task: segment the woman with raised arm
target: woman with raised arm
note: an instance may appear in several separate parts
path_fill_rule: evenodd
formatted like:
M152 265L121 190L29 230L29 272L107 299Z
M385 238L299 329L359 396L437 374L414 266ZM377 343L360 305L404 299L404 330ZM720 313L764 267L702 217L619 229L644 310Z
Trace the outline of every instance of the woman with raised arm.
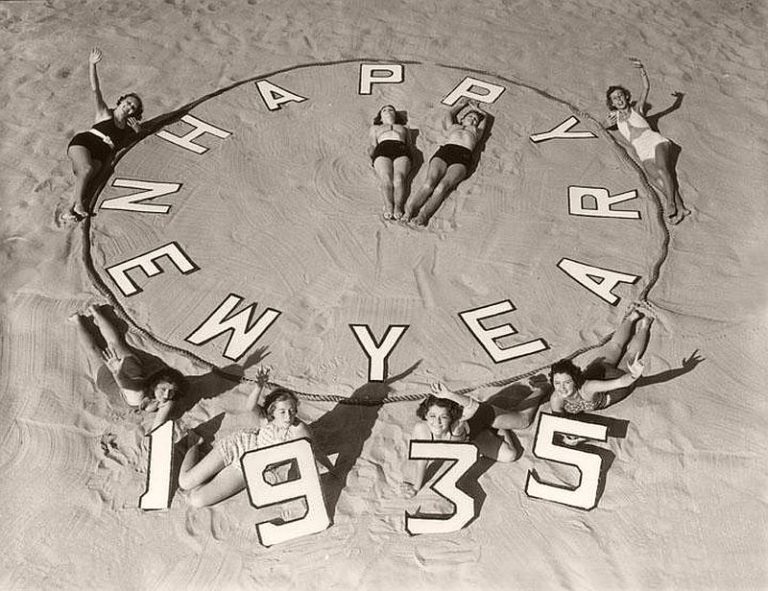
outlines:
M409 144L409 133L404 116L391 105L384 105L374 119L369 131L369 155L379 180L382 193L385 200L384 219L400 219L403 215L406 192L406 180L411 164L411 154Z
M242 455L252 450L304 438L311 438L308 426L297 417L298 399L294 393L280 387L264 395L270 372L260 368L257 377L257 384L247 399L244 411L251 417L252 426L233 433L216 443L210 453L199 459L199 449L202 439L192 430L188 435L188 446L179 474L179 487L189 492L188 500L191 505L198 507L213 505L243 490L247 486L240 462Z
M411 439L418 440L471 442L475 444L482 455L499 462L515 462L523 452L508 431L512 429L524 429L530 426L538 408L538 404L532 404L523 410L509 411L485 402L480 402L470 396L450 391L441 384L433 384L431 395L421 402L416 412L420 420L415 425ZM402 491L407 497L412 497L421 489L428 464L427 460L417 460L412 478L403 482ZM540 391L536 388L530 398L540 396ZM491 430L496 430L498 434L494 434Z
M446 143L439 148L430 160L426 179L417 192L408 199L405 208L404 221L413 221L416 225L425 226L446 198L467 175L472 167L476 151L485 133L487 117L478 103L462 98L453 106L444 112L442 122L446 137Z
M623 137L630 143L637 155L653 187L665 197L667 216L671 223L677 224L690 214L690 210L684 206L674 174L670 140L652 129L645 118L650 84L647 72L641 61L636 58L629 58L632 65L639 70L643 86L642 94L637 102L632 105L630 92L622 86L610 86L606 93L606 101L609 111L605 122L606 128L616 126Z
M554 390L549 400L552 411L575 414L603 409L622 400L631 393L633 385L642 374L645 367L641 359L648 342L652 319L635 309L625 317L606 345L600 350L596 359L583 371L569 359L559 361L552 365L550 372L550 380Z
M155 429L171 417L175 405L184 394L186 387L186 380L179 370L166 366L150 374L136 353L126 342L123 336L104 312L100 306L93 305L87 310L100 334L101 340L92 334L87 325L87 314L75 313L68 320L76 325L81 343L96 365L104 364L110 372L125 402L129 406L155 414L152 429ZM103 348L101 341L105 344Z
M89 130L79 133L73 137L68 146L67 153L72 165L75 178L75 193L73 202L68 212L63 216L64 220L79 222L90 214L86 198L88 184L105 164L110 164L116 152L127 145L141 130L139 122L142 118L143 104L137 93L130 93L120 96L114 108L109 108L103 98L97 73L97 64L102 60L102 52L97 48L92 48L89 57L89 77L96 104L95 123Z

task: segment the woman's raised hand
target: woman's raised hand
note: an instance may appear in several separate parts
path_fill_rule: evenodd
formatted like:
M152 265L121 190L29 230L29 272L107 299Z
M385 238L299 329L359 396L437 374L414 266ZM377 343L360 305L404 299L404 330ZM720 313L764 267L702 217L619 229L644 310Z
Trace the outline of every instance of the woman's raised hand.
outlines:
M126 124L137 134L141 132L141 125L139 121L139 120L132 116L126 119Z
M628 57L629 60L632 65L637 68L644 69L644 66L639 58L633 57Z
M431 384L432 395L439 398L449 399L460 404L464 403L463 397L457 395L448 389L440 382L436 382Z
M258 385L262 387L266 386L269 382L270 369L269 367L259 366L256 372L255 380Z
M102 57L102 53L100 49L94 46L91 50L89 57L89 63L94 65L101 61Z
M111 346L109 346L104 350L102 352L102 357L105 363L110 370L115 371L119 368L121 361L117 354Z

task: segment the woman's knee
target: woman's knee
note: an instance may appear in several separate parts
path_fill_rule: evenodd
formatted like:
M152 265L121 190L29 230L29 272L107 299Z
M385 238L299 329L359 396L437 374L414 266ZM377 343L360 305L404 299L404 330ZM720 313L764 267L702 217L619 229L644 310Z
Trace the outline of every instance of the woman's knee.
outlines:
M92 163L88 162L82 162L74 165L74 172L75 176L86 178L90 177L96 173L98 169L98 167Z
M188 474L184 472L180 472L178 479L178 485L181 490L188 491L196 485L194 483Z
M521 457L522 453L522 449L516 449L505 443L505 444L500 447L498 454L497 461L504 463L511 463L517 461Z
M196 508L199 508L208 506L211 504L208 500L203 492L198 489L196 489L189 492L188 499L188 504Z

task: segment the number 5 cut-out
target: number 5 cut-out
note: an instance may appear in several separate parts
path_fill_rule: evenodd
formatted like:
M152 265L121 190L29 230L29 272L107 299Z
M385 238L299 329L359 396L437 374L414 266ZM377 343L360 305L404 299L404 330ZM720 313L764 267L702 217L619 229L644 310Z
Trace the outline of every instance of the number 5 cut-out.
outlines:
M541 482L532 470L528 472L525 491L529 497L537 498L587 510L595 508L597 504L598 489L603 459L599 455L555 444L554 439L555 432L583 437L594 440L607 441L607 426L588 423L546 413L541 413L533 450L536 457L576 467L580 474L579 483L576 487L560 486Z
M262 545L269 546L326 529L330 524L323 498L319 477L311 444L308 439L299 439L247 452L242 456L241 462L251 505L257 509L276 505L291 501L305 500L307 505L304 515L281 524L270 523L270 518L256 524L257 532ZM265 474L269 465L282 464L296 460L300 476L294 480L270 483L266 481Z
M453 460L453 465L436 481L430 487L454 505L455 509L454 513L446 517L415 517L406 512L405 521L405 529L409 534L442 533L457 531L461 529L475 517L475 504L473 498L457 488L456 483L475 463L478 457L478 450L473 444L457 442L442 442L410 440L409 459L425 460L438 459Z

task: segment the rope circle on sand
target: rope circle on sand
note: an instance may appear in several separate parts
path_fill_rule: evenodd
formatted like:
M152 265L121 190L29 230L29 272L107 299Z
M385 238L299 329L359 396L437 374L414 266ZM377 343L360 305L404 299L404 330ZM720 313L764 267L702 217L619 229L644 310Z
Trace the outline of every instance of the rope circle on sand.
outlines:
M671 236L665 223L662 205L645 172L612 135L606 131L595 117L568 102L530 84L483 70L448 64L437 64L442 67L488 75L525 88L565 106L575 115L592 122L601 136L611 142L620 159L637 172L643 187L656 205L656 216L663 233L660 256L653 265L649 279L637 300L641 303L648 302L648 295L659 280L662 268L668 257ZM81 223L83 237L82 244L82 259L91 282L114 310L116 315L128 325L130 330L139 334L162 350L184 357L211 370L214 374L231 381L241 383L256 383L255 379L239 376L226 372L214 364L187 350L164 342L135 322L102 279L96 270L90 255L91 245L91 215ZM300 67L329 64L317 63L290 67L235 83L196 100L172 113L160 116L145 124L146 131L136 140L134 144L169 123L179 120L196 106L205 101L243 84L268 77ZM300 398L311 401L364 406L377 406L389 403L418 401L427 397L429 393L399 394L376 400L367 400L340 395L309 392L288 388ZM546 364L524 373L456 390L457 393L464 394L484 388L504 387L532 377L549 369L552 364ZM99 176L93 194L94 198L101 192L118 161L134 145L132 144L118 154L111 168L106 166ZM565 358L572 359L606 344L614 333L609 333L597 342L577 349ZM379 62L383 60L365 58L335 61L331 64L342 64L362 61ZM410 60L398 60L404 64L420 63ZM268 382L271 387L279 384Z

